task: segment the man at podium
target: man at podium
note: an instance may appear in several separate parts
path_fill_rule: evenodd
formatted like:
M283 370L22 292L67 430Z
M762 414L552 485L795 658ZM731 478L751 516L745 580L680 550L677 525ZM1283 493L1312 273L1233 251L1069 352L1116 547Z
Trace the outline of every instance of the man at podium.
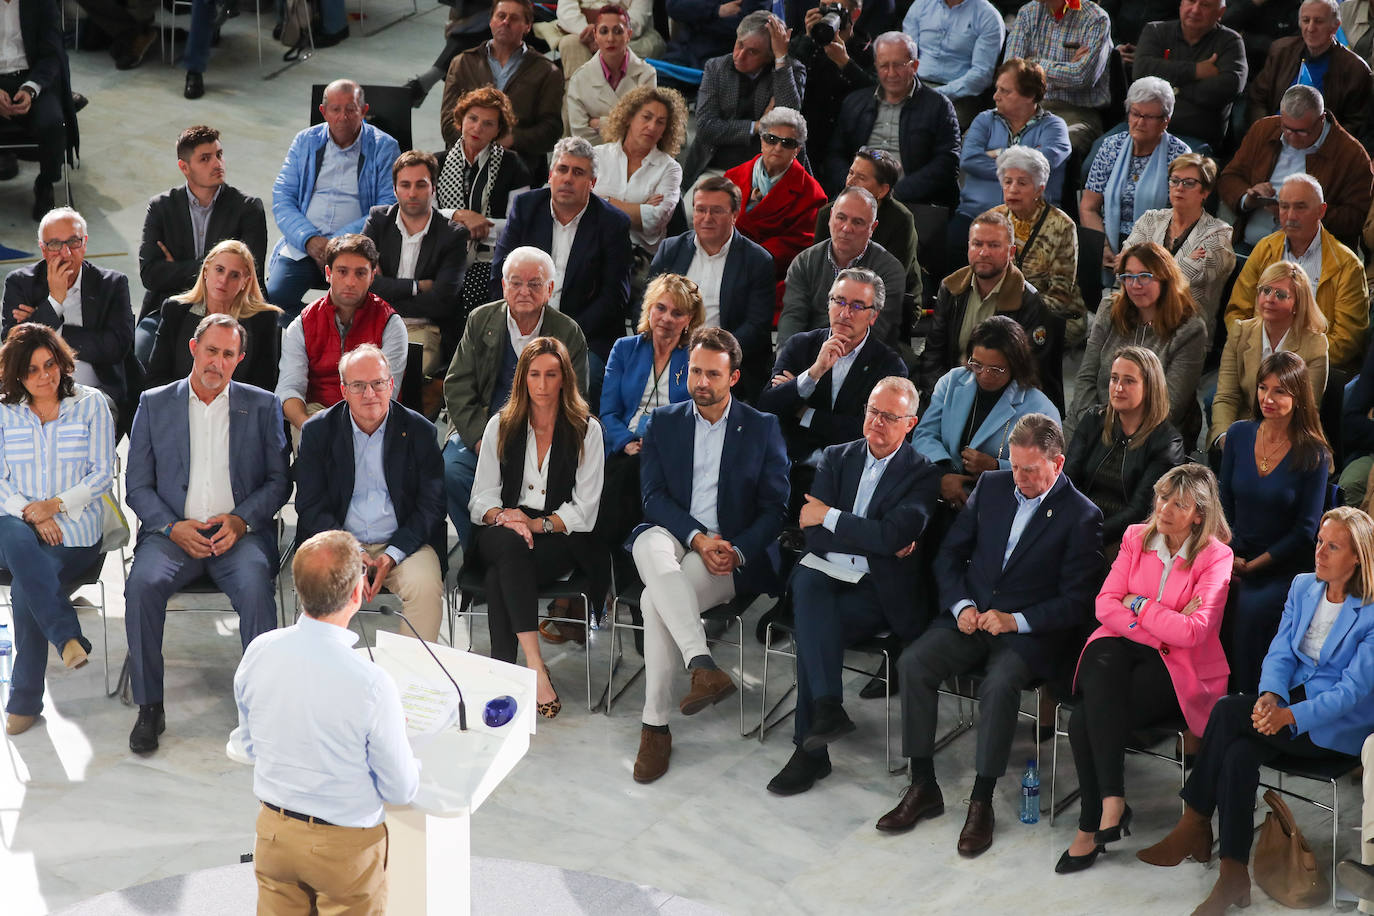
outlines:
M365 586L360 543L345 531L326 531L312 537L298 548L291 569L303 614L293 626L261 635L250 644L233 680L240 721L229 741L254 762L254 791L263 804L257 820L254 859L259 891L258 913L271 915L313 912L384 912L386 908L386 862L388 841L383 804L410 804L419 786L419 765L408 743L398 690L389 675L351 650L357 636L347 626L360 607Z

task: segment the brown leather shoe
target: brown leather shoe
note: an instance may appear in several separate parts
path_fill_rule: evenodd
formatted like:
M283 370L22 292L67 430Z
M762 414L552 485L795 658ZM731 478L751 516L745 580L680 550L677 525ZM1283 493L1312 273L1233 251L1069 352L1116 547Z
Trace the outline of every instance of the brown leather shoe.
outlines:
M957 850L961 856L971 857L979 855L992 845L995 819L991 802L970 800L967 817L958 839Z
M648 728L642 728L640 745L633 769L633 777L636 782L643 783L653 782L665 774L668 768L671 749L671 733L653 731Z
M6 733L12 736L19 735L31 728L37 721L38 715L27 715L11 713L7 715L6 724Z
M583 646L586 642L587 632L585 625L545 619L541 621L538 628L542 638L552 644L560 644L571 641ZM586 613L581 601L576 602L579 607L574 607L571 599L556 599L549 608L550 617L581 619L585 621Z
M914 827L918 821L924 818L941 816L944 812L944 803L938 785L932 781L924 781L908 786L897 806L879 819L875 827L880 831L892 833L904 832Z
M62 651L62 659L65 666L69 669L75 669L85 666L88 662L88 655L79 640L73 638L68 640L64 645Z
M691 674L691 688L681 701L680 708L683 715L690 716L734 693L737 688L728 673L719 669L695 668Z

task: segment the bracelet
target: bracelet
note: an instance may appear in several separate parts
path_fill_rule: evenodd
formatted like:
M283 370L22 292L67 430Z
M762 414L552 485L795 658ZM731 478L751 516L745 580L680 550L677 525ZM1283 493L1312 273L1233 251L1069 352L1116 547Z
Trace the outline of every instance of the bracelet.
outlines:
M1138 616L1147 599L1142 595L1137 595L1135 599L1131 603L1131 610L1132 614Z

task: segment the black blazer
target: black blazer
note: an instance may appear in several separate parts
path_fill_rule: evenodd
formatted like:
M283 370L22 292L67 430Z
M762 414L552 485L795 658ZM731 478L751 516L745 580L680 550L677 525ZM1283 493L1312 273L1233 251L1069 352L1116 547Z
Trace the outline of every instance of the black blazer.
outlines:
M388 415L383 458L386 482L399 526L389 542L408 556L427 544L435 549L442 568L447 566L447 556L443 458L436 441L435 427L423 416L393 401ZM343 528L355 482L351 417L347 401L342 401L311 418L302 429L300 449L295 469L310 469L298 475L296 502L298 517L297 542L301 542L322 531Z
M933 563L940 601L933 626L956 627L951 608L960 599L972 600L979 611L995 610L1023 613L1032 632L1000 635L1021 656L1036 677L1052 678L1061 659L1080 648L1082 628L1093 619L1095 598L1101 579L1101 512L1062 473L1038 506L1005 564L1003 558L1017 507L1012 471L989 471L981 475L963 511L958 514Z
M918 619L912 597L917 592L917 555L898 559L897 552L922 536L940 495L941 471L904 441L893 455L876 487L864 516L852 513L868 451L866 439L828 447L823 452L810 492L817 500L842 511L833 533L820 524L804 529L808 551L819 556L832 551L864 555L885 616L892 629L905 643L914 640L924 628L926 621Z
M62 325L56 311L48 300L47 261L41 262L14 270L6 277L0 321L0 338L6 336L15 325L14 308L20 304L36 308L29 320L59 329L64 339L77 353L79 358L91 364L99 382L98 387L118 405L125 405L130 394L128 377L131 367L134 321L130 303L128 278L120 272L97 267L89 261L83 261L80 273L82 308L82 326Z
M369 290L383 299L404 318L423 318L439 326L444 339L456 344L460 330L458 326L463 314L460 292L462 287L470 236L466 227L452 224L435 211L421 243L415 270L415 280L426 279L435 281L430 291L412 295L412 280L397 279L402 239L396 220L399 204L372 207L362 233L375 241L379 254L379 270Z
M190 304L169 298L161 307L161 317L152 353L144 370L143 387L147 390L189 376L193 362L188 344L203 316L192 312ZM279 311L265 310L241 321L246 332L245 357L232 374L234 380L269 391L275 391L278 374L281 332L277 323Z
M1119 498L1126 508L1103 519L1103 541L1109 544L1119 544L1128 526L1146 521L1153 507L1155 482L1167 471L1185 461L1185 450L1182 437L1167 419L1149 433L1143 443L1125 451L1123 469L1124 491ZM1091 494L1096 473L1113 448L1103 443L1102 436L1106 408L1102 407L1081 419L1068 449L1063 471L1085 495ZM1114 430L1117 440L1121 438L1119 424Z
M194 286L204 259L196 257L187 188L183 185L154 196L149 200L138 254L140 279L146 290L138 320L156 312L167 298L187 292ZM224 185L215 201L207 227L205 248L206 253L221 241L235 239L245 243L254 257L260 287L265 290L267 230L263 203L259 198L245 195L232 186ZM169 262L157 243L165 245L173 259Z
M912 95L899 112L899 149L903 175L890 193L910 208L913 204L926 203L953 207L957 202L961 135L953 105L945 96L922 84L918 78ZM878 102L873 89L865 86L846 97L838 111L829 151L827 189L832 195L844 187L844 181L855 152L867 143L877 118Z
M559 311L575 319L587 338L588 349L596 353L604 363L615 340L624 335L631 263L630 222L626 214L592 194L581 218L566 264ZM529 244L546 252L552 251L551 189L547 186L519 195L510 210L507 224L494 252L491 270L491 300L503 298L501 283L502 265L507 255L516 247Z
M765 385L757 400L757 408L780 417L790 457L794 460L803 459L818 448L852 441L861 437L864 413L869 395L878 381L889 376L907 377L907 368L897 353L871 333L848 373L831 407L831 373L827 372L818 382L810 397L803 399L798 392L796 378L775 386ZM812 364L831 330L826 327L795 334L784 343L773 366L771 377L787 371L799 378ZM806 406L815 410L808 427L801 427L798 414Z

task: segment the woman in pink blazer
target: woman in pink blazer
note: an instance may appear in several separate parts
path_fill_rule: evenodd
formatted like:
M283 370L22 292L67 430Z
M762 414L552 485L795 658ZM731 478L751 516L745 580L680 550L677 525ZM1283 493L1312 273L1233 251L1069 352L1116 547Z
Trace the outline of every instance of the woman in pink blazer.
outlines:
M1128 835L1132 813L1124 798L1124 753L1129 736L1134 729L1182 717L1194 734L1202 734L1214 703L1225 695L1229 668L1218 636L1233 563L1229 529L1222 510L1216 477L1206 468L1193 462L1168 470L1155 485L1154 509L1147 522L1128 527L1118 555L1096 599L1096 616L1102 625L1091 635L1079 661L1076 681L1082 695L1069 721L1068 732L1082 791L1078 834L1056 865L1056 873L1078 872L1091 866L1107 844Z

